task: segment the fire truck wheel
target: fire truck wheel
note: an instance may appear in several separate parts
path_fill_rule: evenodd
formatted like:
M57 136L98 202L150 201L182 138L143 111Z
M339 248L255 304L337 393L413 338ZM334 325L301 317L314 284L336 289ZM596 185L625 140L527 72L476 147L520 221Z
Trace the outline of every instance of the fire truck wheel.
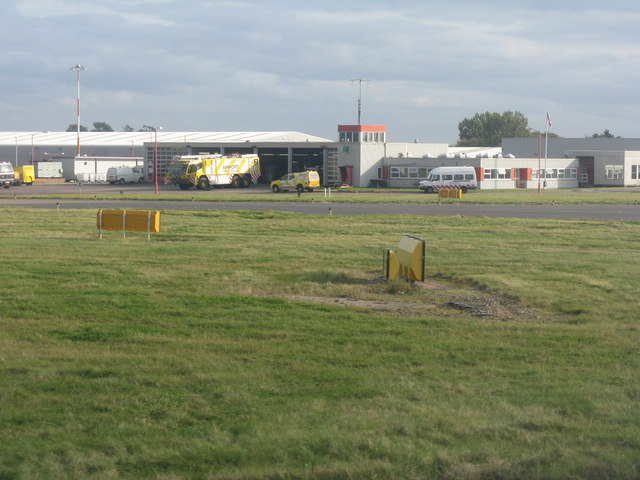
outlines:
M233 187L240 187L241 185L241 179L239 176L235 175L232 180L232 183Z
M205 177L201 177L198 181L197 185L197 189L201 190L205 190L209 188L209 182L207 178Z
M272 190L274 193L278 193L280 191L280 187L277 185L273 185Z
M251 177L247 175L245 175L241 180L241 186L242 188L246 188L250 186L252 182L251 179Z

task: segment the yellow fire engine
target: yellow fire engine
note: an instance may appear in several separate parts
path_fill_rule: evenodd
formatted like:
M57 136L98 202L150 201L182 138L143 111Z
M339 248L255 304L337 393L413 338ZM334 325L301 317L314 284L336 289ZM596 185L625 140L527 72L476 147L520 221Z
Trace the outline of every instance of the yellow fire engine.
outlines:
M256 183L260 175L260 164L259 157L253 154L224 156L219 154L201 154L175 157L168 166L165 176L165 184L177 184L180 189L186 190L194 186L200 190L206 190L213 186L230 185L236 187L249 187L252 183Z

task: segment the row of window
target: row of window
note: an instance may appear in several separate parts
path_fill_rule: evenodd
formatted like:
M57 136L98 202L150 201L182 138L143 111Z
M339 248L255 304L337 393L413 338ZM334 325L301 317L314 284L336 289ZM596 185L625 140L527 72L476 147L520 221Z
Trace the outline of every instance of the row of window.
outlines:
M405 178L422 179L426 179L430 172L434 167L426 168L428 167L390 167L390 178ZM381 179L383 178L382 168L378 168L378 178Z
M640 165L631 165L631 179L636 180L640 180Z
M562 168L560 169L546 169L546 171L544 169L540 170L540 178L555 179L577 179L577 168ZM538 170L532 170L532 178L537 179L538 177ZM545 172L547 173L545 177Z
M343 143L372 142L385 142L385 132L339 132L339 141Z
M390 167L390 178L399 179L403 178L416 179L425 179L433 168L423 167ZM540 178L555 179L577 179L577 168L561 168L559 169L545 169L540 170ZM484 169L484 179L512 179L512 169L506 168L504 169ZM532 170L532 178L537 179L539 174L539 170ZM640 166L636 166L635 172L636 178L640 178ZM378 169L378 179L383 178L383 170L380 166ZM454 180L462 180L462 178L454 178Z

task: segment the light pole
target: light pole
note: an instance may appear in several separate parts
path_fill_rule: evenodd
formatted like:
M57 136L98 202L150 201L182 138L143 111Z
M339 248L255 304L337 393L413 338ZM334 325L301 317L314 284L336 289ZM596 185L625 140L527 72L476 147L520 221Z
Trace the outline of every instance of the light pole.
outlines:
M86 69L82 64L78 64L70 69L76 71L77 83L77 156L80 156L80 71L85 71Z
M49 133L49 131L43 131L41 132L32 133L31 136L31 164L33 167L35 163L34 146L34 137L40 133Z
M157 136L158 130L162 130L162 126L158 127L153 127L155 139L154 142L154 178L155 194L158 194L158 143Z

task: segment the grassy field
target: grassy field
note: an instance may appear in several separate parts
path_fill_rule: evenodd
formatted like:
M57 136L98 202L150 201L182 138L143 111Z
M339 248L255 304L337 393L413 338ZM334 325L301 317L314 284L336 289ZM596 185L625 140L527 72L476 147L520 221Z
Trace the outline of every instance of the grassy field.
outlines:
M274 194L270 192L256 193L231 192L218 190L200 191L195 190L156 194L132 194L123 189L113 188L113 193L101 193L97 195L90 193L90 189L85 187L83 194L78 193L57 195L30 195L28 190L14 190L22 198L104 199L139 200L206 201L216 202L221 201L244 202L266 201L271 202L321 202L348 203L410 203L417 204L443 202L453 202L487 204L566 204L589 205L638 205L640 201L640 192L636 189L588 189L566 190L558 189L546 190L539 194L532 190L492 190L470 191L459 200L449 199L439 199L437 194L425 194L417 189L396 190L366 189L331 189L330 196L325 196L324 189L318 189L312 193L304 193L299 196L294 192Z
M0 288L0 479L116 478L203 479L635 479L640 477L640 350L639 309L640 223L623 222L398 216L309 216L272 212L163 211L161 232L147 242L146 235L109 233L98 240L94 211L21 209L0 207L0 258L5 270ZM404 233L427 240L427 284L381 283L383 247L394 247Z

